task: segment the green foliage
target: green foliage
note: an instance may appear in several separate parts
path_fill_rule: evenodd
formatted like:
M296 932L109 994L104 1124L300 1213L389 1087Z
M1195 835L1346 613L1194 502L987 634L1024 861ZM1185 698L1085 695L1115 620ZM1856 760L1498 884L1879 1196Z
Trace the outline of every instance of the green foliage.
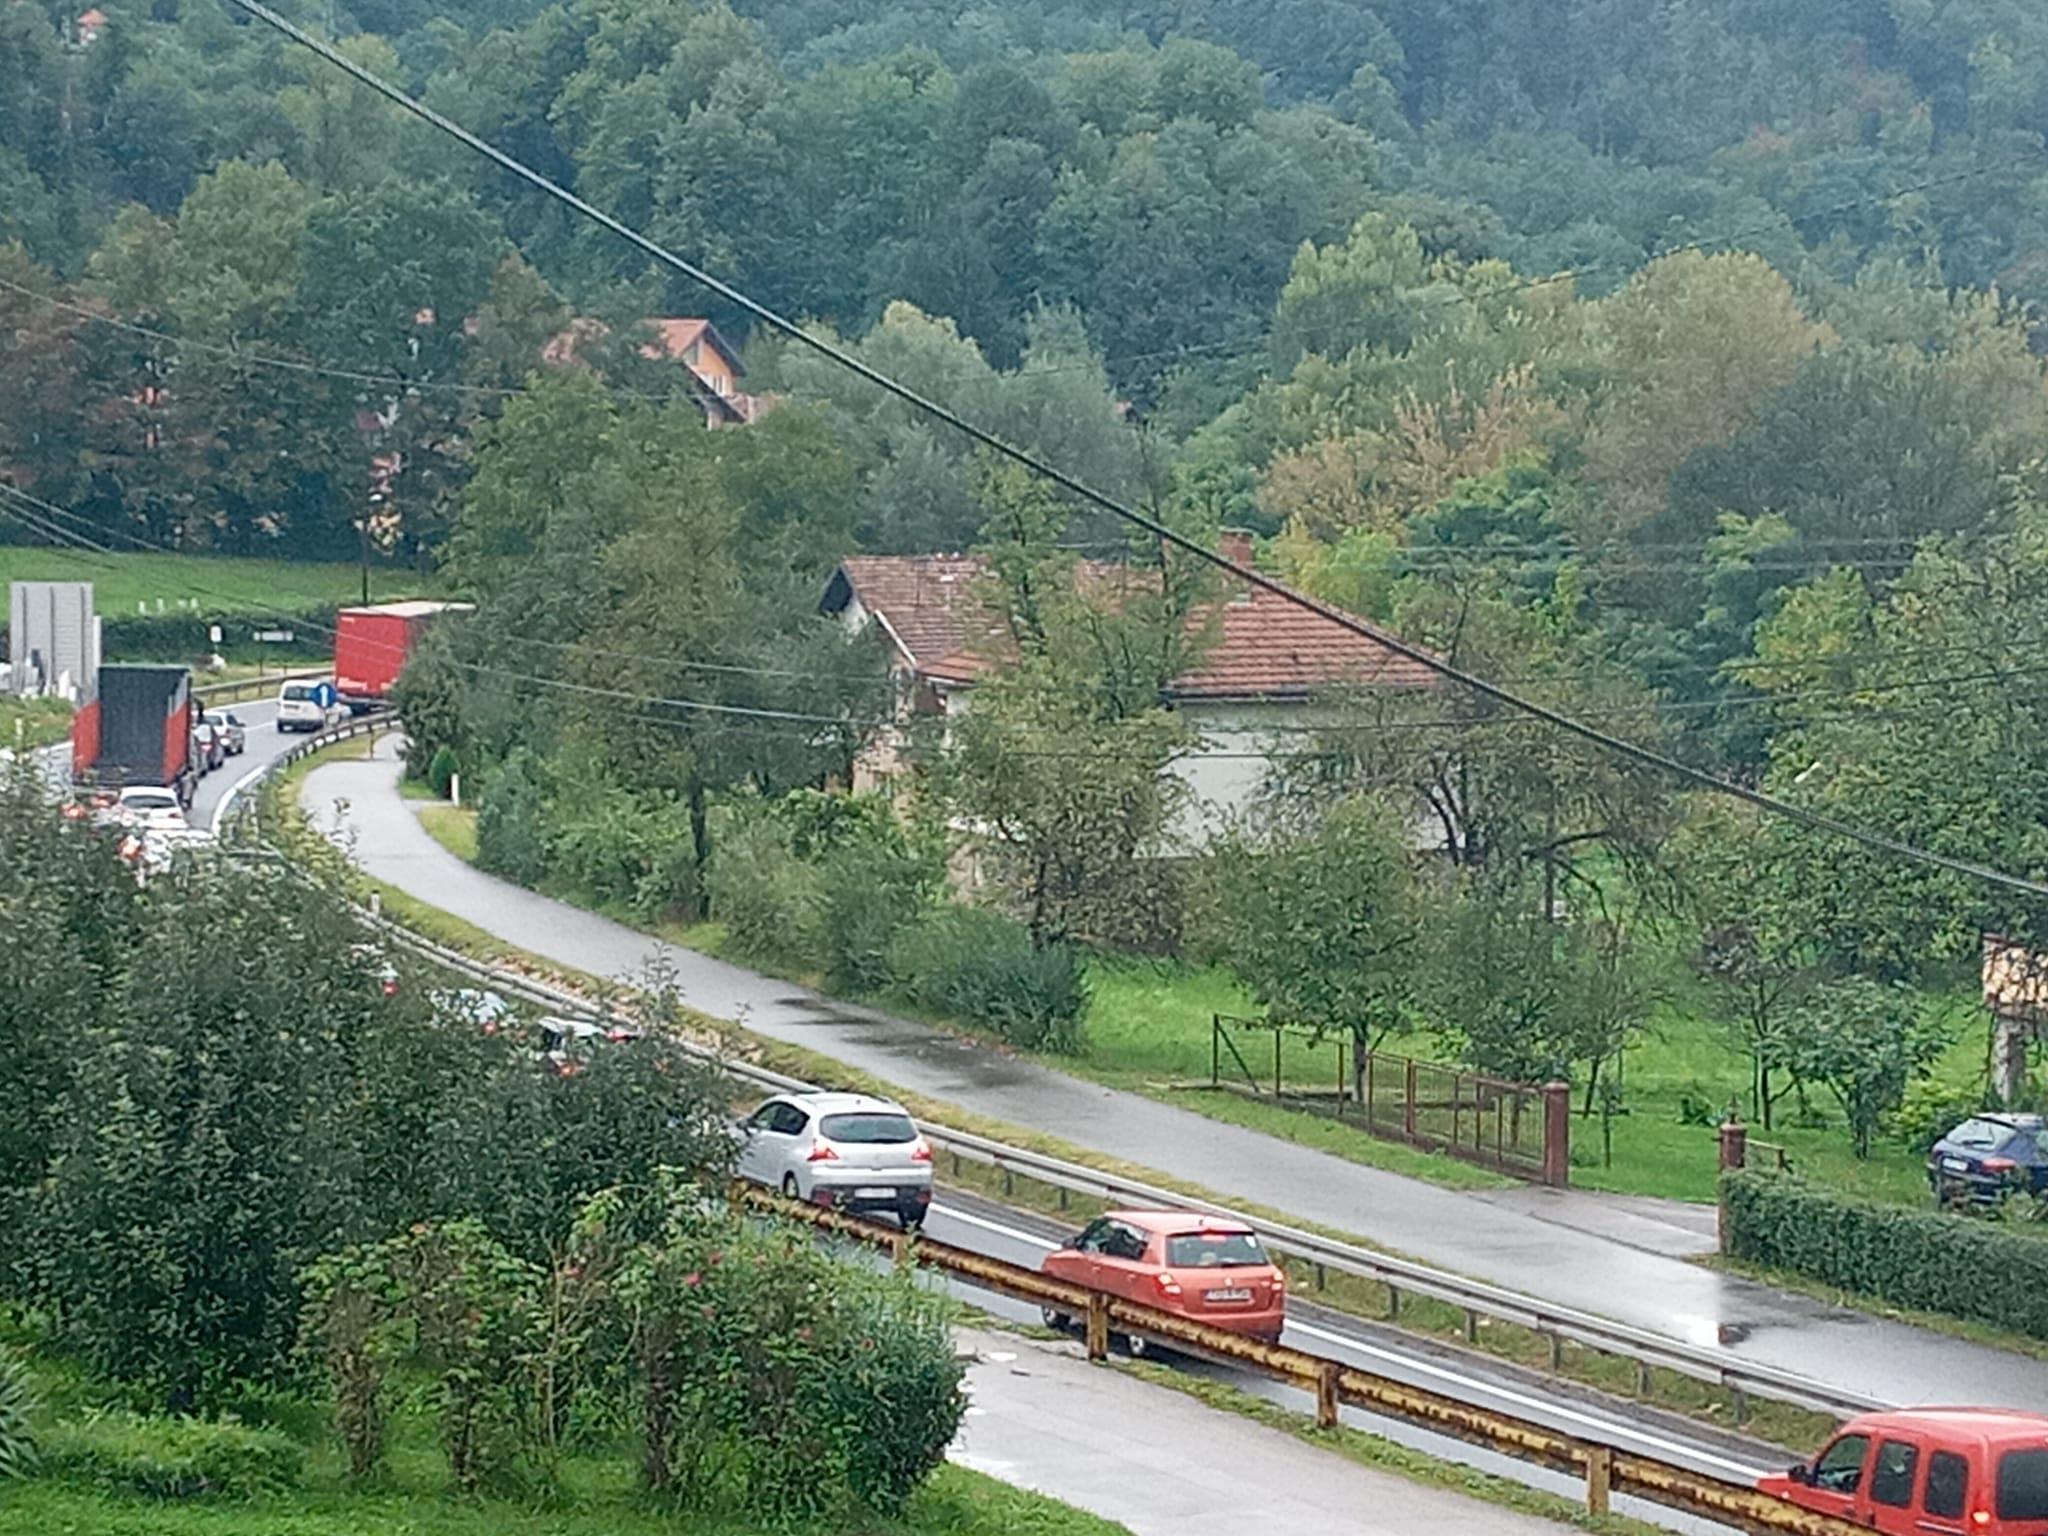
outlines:
M459 771L460 760L451 746L443 745L435 749L427 765L426 779L429 787L437 797L447 799L452 784Z
M1908 1083L1898 1104L1885 1116L1884 1131L1913 1155L1924 1157L1940 1138L1980 1111L1994 1107L1985 1086L1955 1087L1925 1077Z
M26 1361L10 1350L0 1349L0 1483L29 1475L38 1465L36 1425L39 1403Z
M674 1220L660 1240L637 1249L621 1266L616 1293L630 1316L645 1439L644 1474L651 1489L696 1505L734 1503L769 1518L826 1517L861 1509L893 1515L940 1463L965 1411L961 1366L953 1356L946 1303L905 1271L881 1274L834 1261L803 1233L741 1221Z
M303 1472L304 1449L284 1434L225 1419L147 1416L123 1411L96 1411L76 1419L59 1420L46 1431L41 1452L41 1468L50 1477L90 1484L116 1492L164 1501L214 1497L243 1499L296 1488Z
M1065 943L1035 946L1027 929L1012 919L979 908L948 906L929 911L898 933L889 951L889 968L901 992L918 1006L989 1029L1003 1039L1022 1048L1074 1055L1082 1050L1089 995L1080 953Z
M815 964L822 954L826 895L822 872L792 851L787 831L771 814L738 814L727 820L705 876L710 915L723 924L735 954L758 960L800 965Z
M731 1159L724 1086L707 1068L655 1036L597 1054L584 1071L562 1078L540 1072L523 1031L486 1034L455 1016L417 976L387 998L352 912L332 893L269 866L199 859L138 889L107 835L55 818L31 784L0 811L6 909L20 913L4 964L37 967L0 992L0 1039L16 1049L17 1093L0 1110L0 1181L10 1261L58 1343L92 1368L179 1411L226 1402L247 1386L289 1379L301 1305L300 1268L314 1257L422 1217L468 1215L529 1263L550 1253L589 1193L658 1165L722 1176Z
M550 861L543 808L546 793L532 755L520 748L486 775L477 803L478 867L526 884L537 884L548 872Z
M1264 842L1234 840L1213 853L1195 927L1207 950L1227 961L1274 1018L1346 1035L1368 1049L1408 1026L1424 955L1421 907L1403 829L1378 804L1362 799L1341 807L1301 836Z
M1900 1306L1937 1312L2048 1339L2048 1241L1952 1214L1879 1206L1834 1195L1782 1176L1747 1170L1723 1175L1723 1249L1732 1256Z
M1920 1012L1917 999L1903 989L1857 976L1822 983L1800 998L1791 1011L1777 1062L1803 1081L1826 1085L1843 1108L1858 1157L1867 1157L1882 1120L1899 1106L1908 1085L1922 1076L1947 1043L1938 1029Z

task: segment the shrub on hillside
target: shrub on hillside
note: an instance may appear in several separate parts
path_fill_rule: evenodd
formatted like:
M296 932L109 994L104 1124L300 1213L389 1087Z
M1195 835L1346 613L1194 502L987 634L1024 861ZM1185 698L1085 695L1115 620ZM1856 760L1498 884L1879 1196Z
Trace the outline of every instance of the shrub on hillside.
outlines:
M41 1448L41 1470L48 1475L122 1493L162 1499L187 1499L214 1496L241 1498L295 1488L303 1474L303 1448L280 1432L257 1429L232 1420L148 1416L117 1410L61 1422L48 1429Z
M915 1004L971 1024L984 1025L1009 1043L1028 1049L1077 1055L1083 1046L1083 1020L1090 999L1080 953L1062 943L1035 949L1023 924L985 909L946 905L926 913L901 931L889 949L889 968L897 987Z
M1989 1106L1983 1087L1955 1088L1927 1078L1908 1085L1899 1106L1886 1117L1885 1127L1891 1138L1917 1156L1925 1156L1940 1138L1973 1115Z
M1952 1214L1881 1205L1844 1197L1782 1175L1742 1170L1722 1176L1723 1248L1732 1256L1890 1302L2048 1338L2048 1240Z

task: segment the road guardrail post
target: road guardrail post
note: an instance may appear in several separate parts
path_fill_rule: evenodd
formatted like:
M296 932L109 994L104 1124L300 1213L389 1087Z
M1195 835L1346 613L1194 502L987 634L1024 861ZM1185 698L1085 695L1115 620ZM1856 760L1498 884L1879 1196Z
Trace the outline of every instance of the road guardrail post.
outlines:
M1325 1361L1317 1371L1316 1420L1319 1429L1327 1431L1337 1428L1339 1420L1339 1381L1341 1368L1336 1361Z
M1089 1296L1085 1335L1088 1360L1099 1362L1106 1359L1109 1352L1109 1321L1107 1296L1097 1291Z
M1613 1464L1612 1447L1597 1445L1587 1447L1586 1482L1586 1506L1589 1514L1598 1516L1610 1513Z

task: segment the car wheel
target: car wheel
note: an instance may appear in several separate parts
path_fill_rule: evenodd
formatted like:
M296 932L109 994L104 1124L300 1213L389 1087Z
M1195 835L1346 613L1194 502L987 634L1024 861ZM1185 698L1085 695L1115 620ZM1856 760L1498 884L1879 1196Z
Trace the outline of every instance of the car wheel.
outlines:
M1127 1335L1124 1339L1124 1348L1129 1358L1135 1361L1155 1361L1163 1355L1164 1349L1141 1335Z
M926 1208L920 1205L901 1206L898 1211L900 1223L905 1231L917 1231L921 1229L926 1218Z
M802 1198L798 1182L794 1173L785 1173L781 1182L781 1191L784 1196L793 1200L801 1200Z
M1041 1314L1044 1325L1048 1328L1061 1333L1071 1332L1073 1325L1073 1320L1069 1315L1050 1305L1041 1306Z

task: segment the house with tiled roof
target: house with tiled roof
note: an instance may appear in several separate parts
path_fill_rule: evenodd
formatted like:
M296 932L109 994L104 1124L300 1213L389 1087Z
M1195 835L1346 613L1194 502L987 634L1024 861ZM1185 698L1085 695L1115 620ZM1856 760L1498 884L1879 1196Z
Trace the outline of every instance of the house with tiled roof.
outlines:
M710 425L741 425L756 419L763 407L762 399L739 388L745 370L736 348L706 318L653 318L644 322L653 335L639 350L645 358L679 362L694 376L698 400ZM542 350L542 360L552 366L589 365L588 353L609 334L609 327L593 318L579 318L550 340Z
M1221 819L1250 805L1267 777L1271 752L1299 743L1301 727L1318 723L1332 693L1365 689L1423 693L1441 686L1435 671L1385 644L1369 624L1361 634L1250 583L1225 577L1227 592L1191 617L1205 640L1194 663L1164 689L1163 702L1188 718L1202 745L1172 767L1191 791L1184 835L1197 840ZM889 643L901 714L948 715L967 708L974 686L1001 660L1000 625L986 603L986 563L975 555L852 556L842 562L826 587L820 610L857 632L878 628ZM876 788L902 770L895 742L880 741L857 767L855 788ZM1133 575L1127 567L1082 561L1076 579L1113 588ZM1252 562L1250 535L1226 533L1222 551L1239 565Z

